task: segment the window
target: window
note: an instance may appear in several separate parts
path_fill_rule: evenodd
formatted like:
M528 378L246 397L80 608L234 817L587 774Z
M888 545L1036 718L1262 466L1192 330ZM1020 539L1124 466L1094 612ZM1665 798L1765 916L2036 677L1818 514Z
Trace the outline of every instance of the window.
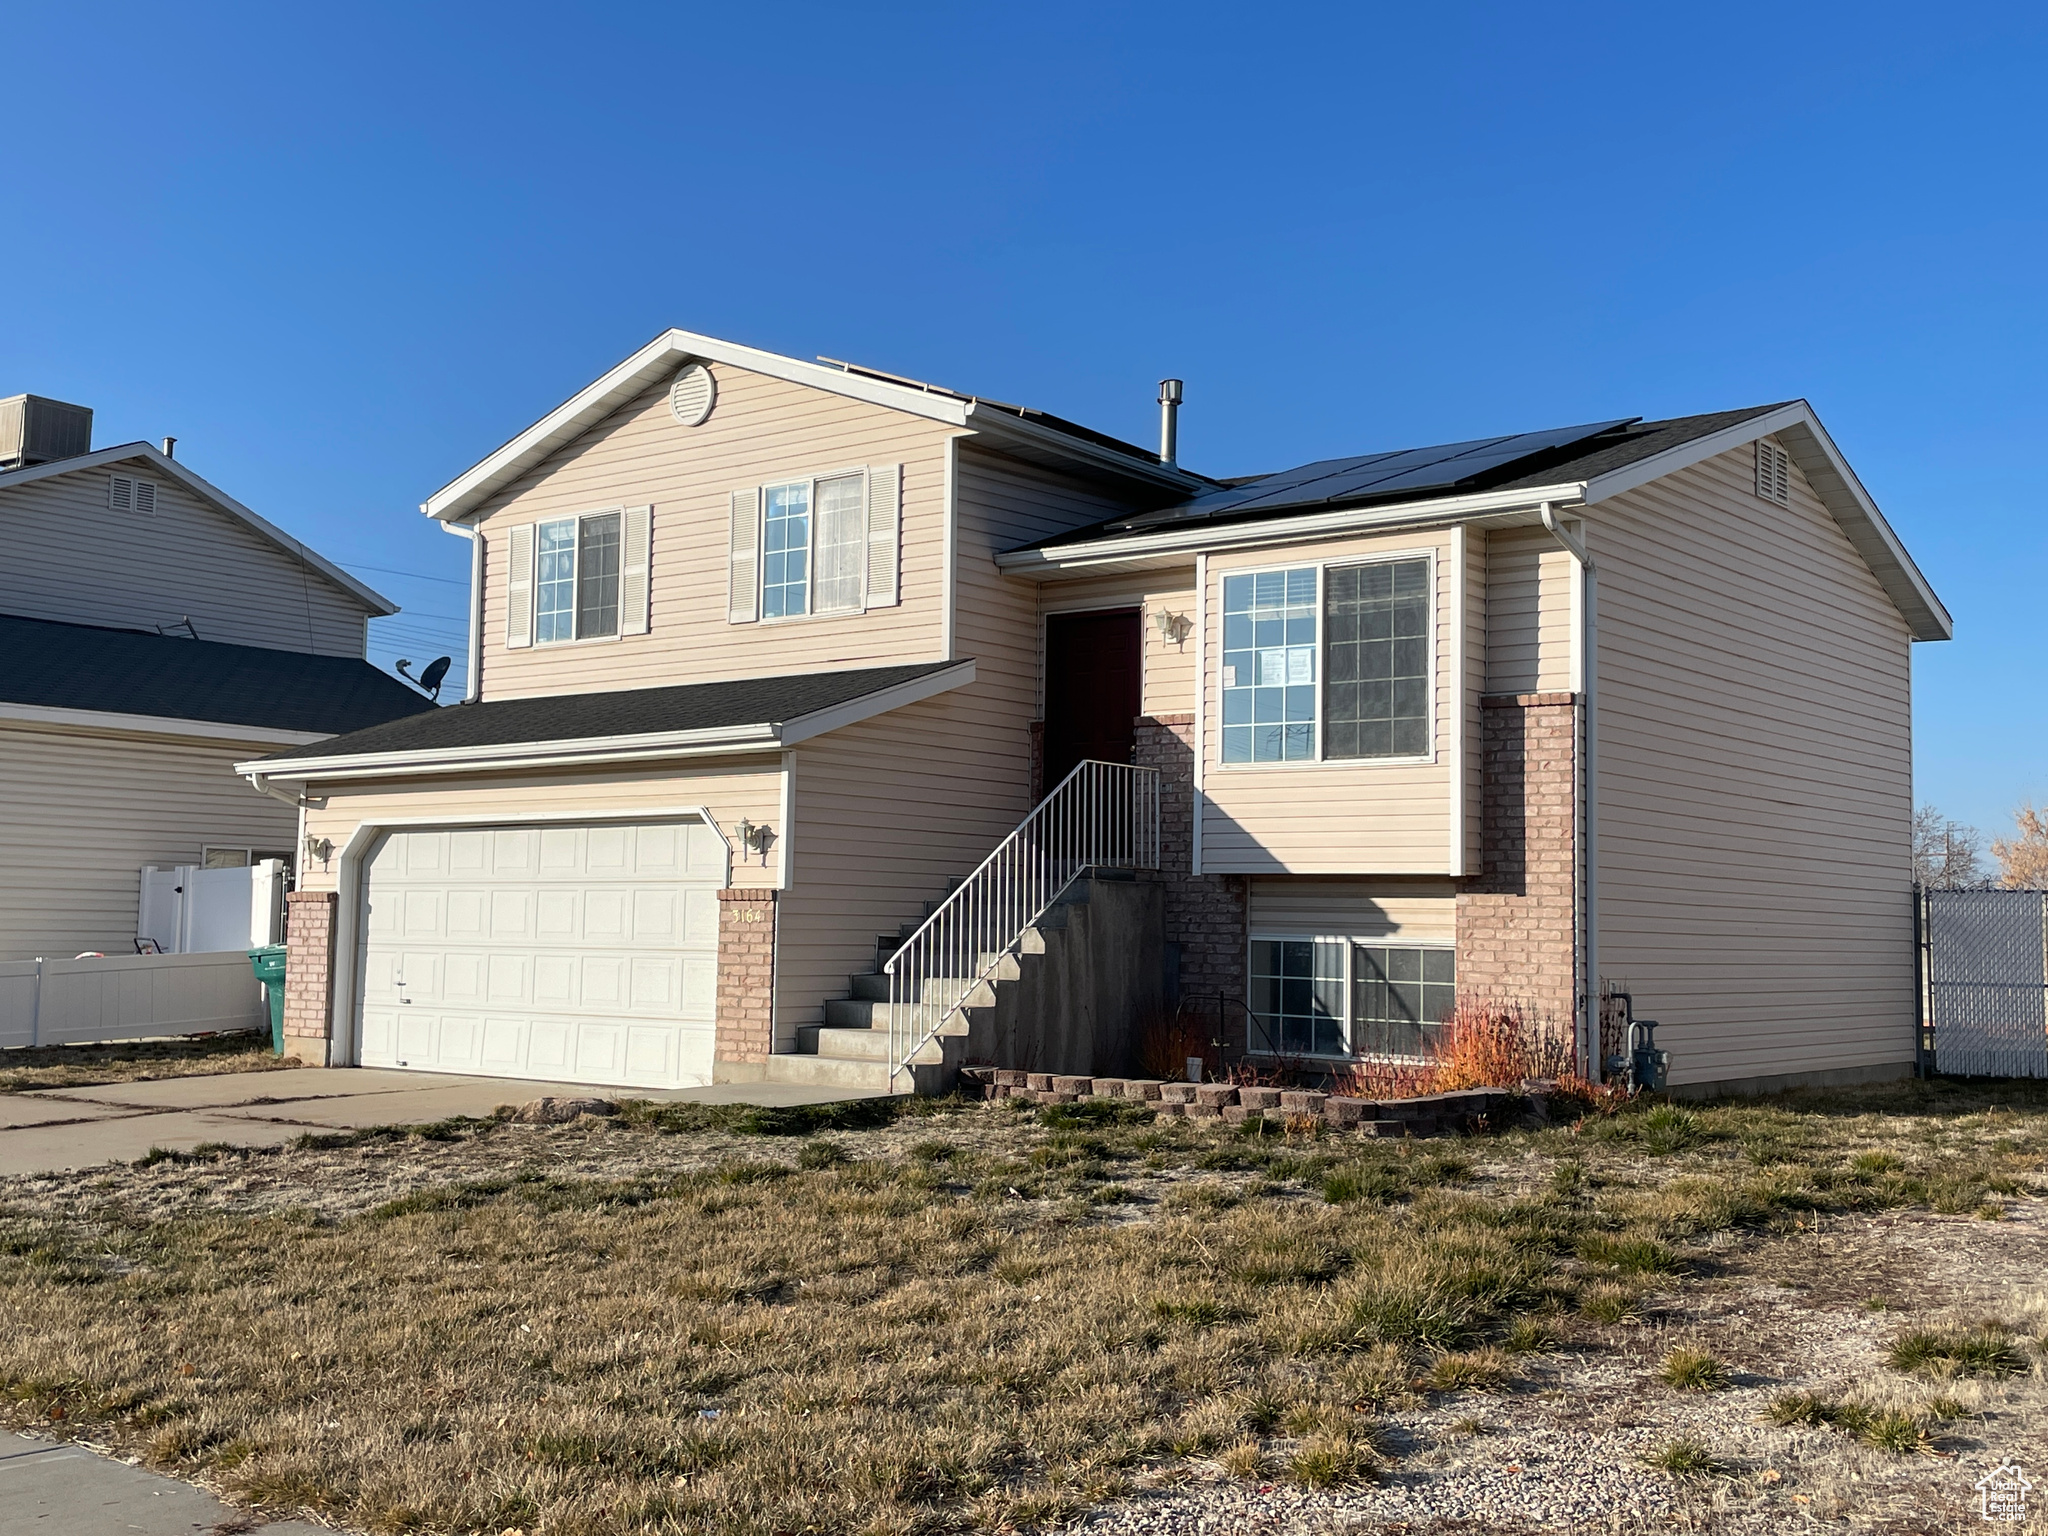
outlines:
M1437 1043L1455 1004L1455 956L1452 950L1358 945L1353 947L1353 1052L1360 1055L1418 1058Z
M534 603L535 641L542 643L615 636L619 633L619 588L622 516L615 511L539 523L535 550Z
M762 618L770 619L855 611L863 608L867 545L866 477L862 472L768 487L764 492L762 554Z
M1223 755L1224 762L1310 761L1316 757L1316 627L1317 569L1305 568L1230 575L1224 578Z
M1402 947L1356 943L1342 938L1255 939L1251 945L1251 1011L1256 1021L1250 1048L1260 1054L1420 1059L1437 1044L1455 1005L1455 954L1448 948Z
M1431 750L1431 686L1432 563L1426 556L1398 560L1232 574L1223 579L1222 762L1232 764L1428 757Z
M1324 611L1327 652L1327 680L1324 707L1327 758L1425 757L1429 753L1430 691L1429 641L1430 601L1430 561L1413 559L1364 565L1331 567L1326 573Z
M1323 941L1289 939L1254 941L1251 971L1252 1011L1262 1027L1263 1040L1254 1041L1254 1048L1277 1054L1341 1055L1344 1051L1343 1026L1345 981L1343 944Z
M765 498L765 535L763 543L763 618L799 616L808 612L808 569L810 534L810 482L770 487Z

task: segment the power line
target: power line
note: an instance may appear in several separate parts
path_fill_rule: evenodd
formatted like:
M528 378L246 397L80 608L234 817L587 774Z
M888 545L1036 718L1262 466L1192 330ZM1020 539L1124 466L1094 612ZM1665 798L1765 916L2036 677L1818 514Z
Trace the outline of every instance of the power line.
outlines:
M466 579L456 579L446 578L393 568L346 562L336 562L351 570L369 571L390 575L394 574L414 579L461 587L467 587L469 583Z

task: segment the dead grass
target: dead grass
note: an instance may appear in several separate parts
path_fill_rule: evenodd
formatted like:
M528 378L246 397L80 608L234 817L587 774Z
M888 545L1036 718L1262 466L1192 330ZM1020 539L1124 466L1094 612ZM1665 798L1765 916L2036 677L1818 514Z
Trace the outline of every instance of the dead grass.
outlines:
M0 1094L202 1075L293 1069L301 1063L273 1055L267 1032L224 1034L183 1039L0 1050Z
M1334 1488L1375 1476L1378 1413L1390 1402L1512 1385L1519 1352L1601 1341L1705 1266L1716 1233L1791 1231L1817 1213L1978 1206L2035 1186L2048 1153L2048 1094L1936 1084L1765 1103L1630 1111L1585 1126L1454 1144L1232 1134L1152 1119L1137 1106L860 1106L800 1114L637 1107L601 1133L622 1148L751 1133L744 1154L691 1170L564 1178L508 1155L510 1128L457 1127L472 1171L349 1214L132 1216L117 1183L81 1184L69 1204L0 1210L0 1418L114 1445L270 1511L306 1509L373 1532L914 1531L1051 1523L1193 1462ZM1793 1414L1890 1450L1925 1444L1936 1410L1826 1403ZM1706 1452L1684 1445L1657 1461L1674 1478L1712 1471ZM164 1166L150 1178L197 1177L200 1167ZM370 1141L320 1155L371 1156Z

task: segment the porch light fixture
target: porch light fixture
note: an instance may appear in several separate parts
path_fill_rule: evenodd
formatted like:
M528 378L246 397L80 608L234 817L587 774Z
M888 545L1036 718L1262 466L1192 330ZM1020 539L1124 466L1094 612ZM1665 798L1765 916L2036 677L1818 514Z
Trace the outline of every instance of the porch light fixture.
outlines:
M319 860L324 866L332 857L333 845L330 839L309 834L304 840L304 852L308 861Z
M761 857L761 861L765 866L767 849L773 841L774 835L771 828L765 825L755 824L744 816L735 824L734 832L743 849L758 853Z
M1161 610L1155 616L1157 626L1162 636L1168 643L1179 645L1185 642L1193 627L1192 621L1187 615Z

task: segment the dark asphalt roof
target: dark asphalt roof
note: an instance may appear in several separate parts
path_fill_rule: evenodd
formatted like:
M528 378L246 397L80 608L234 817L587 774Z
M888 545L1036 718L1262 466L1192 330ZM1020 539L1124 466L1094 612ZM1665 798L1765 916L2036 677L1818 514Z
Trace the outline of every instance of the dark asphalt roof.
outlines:
M631 736L765 724L777 725L960 665L951 661L902 666L802 674L630 690L507 699L466 704L363 730L305 749L273 754L273 760L527 744Z
M1196 524L1230 524L1313 511L1587 480L1780 408L1781 403L1656 421L1634 419L1324 461L1270 474L1220 481L1221 489L1158 511L1130 514L1019 546L1023 549L1069 544L1112 535L1134 535Z
M435 710L428 698L361 659L222 643L156 633L0 615L0 702L150 716L309 732L340 733Z

